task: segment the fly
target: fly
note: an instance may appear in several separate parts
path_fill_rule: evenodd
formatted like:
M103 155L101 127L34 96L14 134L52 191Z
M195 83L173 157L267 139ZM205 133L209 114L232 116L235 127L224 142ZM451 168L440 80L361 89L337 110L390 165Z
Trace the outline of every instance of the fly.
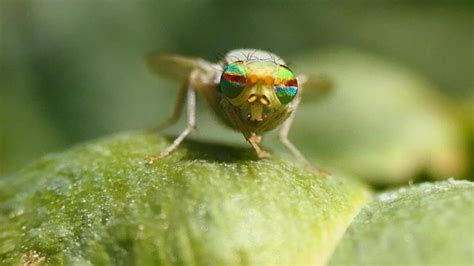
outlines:
M187 136L196 128L196 91L203 94L209 106L224 124L236 130L240 131L253 148L260 159L271 155L261 147L262 134L281 126L279 133L280 140L291 152L294 156L305 163L310 164L295 145L289 140L288 135L303 94L303 88L313 95L322 95L330 89L330 83L326 80L307 76L303 74L296 75L279 56L266 51L251 49L239 49L228 52L220 62L212 63L200 58L154 53L147 56L148 66L158 75L183 82L171 117L155 129L163 129L177 122L180 117L185 103L187 107L187 127L174 139L173 143L166 148L157 156L150 157L149 164L167 156L174 151Z

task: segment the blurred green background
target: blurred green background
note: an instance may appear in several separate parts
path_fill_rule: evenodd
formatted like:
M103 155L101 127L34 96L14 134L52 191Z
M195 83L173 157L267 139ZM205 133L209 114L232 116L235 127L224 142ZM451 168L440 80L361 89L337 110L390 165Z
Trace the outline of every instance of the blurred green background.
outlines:
M283 57L300 72L329 75L335 84L335 92L326 99L307 103L300 112L291 136L309 157L320 165L367 179L375 184L397 183L423 178L472 177L472 122L474 51L472 2L438 1L415 3L411 1L346 1L335 3L324 1L124 1L111 0L101 1L29 1L1 0L0 5L0 109L1 127L0 174L8 173L44 154L63 149L79 142L122 131L148 128L165 119L171 111L178 84L155 77L145 67L143 55L154 50L204 57L209 60L217 60L230 49L249 47L269 50ZM218 126L201 101L196 138L247 145L238 133ZM265 145L284 152L273 133ZM181 128L177 126L166 132L175 133Z

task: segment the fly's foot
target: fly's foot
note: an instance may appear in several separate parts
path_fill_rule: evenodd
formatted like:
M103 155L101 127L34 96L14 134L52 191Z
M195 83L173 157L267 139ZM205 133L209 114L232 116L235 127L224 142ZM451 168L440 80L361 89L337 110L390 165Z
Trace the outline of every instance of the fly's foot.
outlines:
M156 162L166 157L169 154L163 154L163 153L159 155L152 155L146 158L146 164L148 165L152 165Z
M264 150L260 149L261 150L257 150L257 156L260 158L268 158L270 157L270 153Z
M324 177L330 176L333 175L329 172L325 170L313 165L314 164L307 164L307 168L308 166L310 170L315 172L319 175L323 176Z
M325 177L330 176L331 176L331 173L327 171L322 169L318 169L318 173L323 176Z
M161 158L159 157L161 156L154 155L152 155L146 158L146 162L144 162L148 165L152 165Z

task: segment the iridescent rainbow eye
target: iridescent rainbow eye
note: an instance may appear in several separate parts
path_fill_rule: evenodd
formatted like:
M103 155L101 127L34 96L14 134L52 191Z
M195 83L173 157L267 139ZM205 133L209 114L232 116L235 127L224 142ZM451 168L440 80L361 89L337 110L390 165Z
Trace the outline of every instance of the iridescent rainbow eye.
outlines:
M298 91L298 87L297 80L293 72L287 67L283 65L280 65L274 75L274 89L277 96L281 104L287 104L292 101L295 97Z
M244 90L246 82L246 74L245 67L242 61L237 61L227 65L224 70L221 77L219 86L222 93L227 97L231 99L235 98Z

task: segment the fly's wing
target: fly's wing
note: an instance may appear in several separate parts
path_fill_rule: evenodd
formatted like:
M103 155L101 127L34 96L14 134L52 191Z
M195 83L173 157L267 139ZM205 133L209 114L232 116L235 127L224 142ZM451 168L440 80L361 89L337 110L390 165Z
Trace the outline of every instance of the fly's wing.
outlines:
M333 89L333 82L328 78L324 76L317 76L299 75L297 79L298 79L298 83L303 89L302 97L302 101L305 102L318 99L328 95Z
M210 76L217 73L217 66L203 59L195 57L189 57L178 55L155 52L147 55L146 60L148 67L155 73L162 77L178 81L182 81L189 78L190 73L194 70L200 70L203 75Z

